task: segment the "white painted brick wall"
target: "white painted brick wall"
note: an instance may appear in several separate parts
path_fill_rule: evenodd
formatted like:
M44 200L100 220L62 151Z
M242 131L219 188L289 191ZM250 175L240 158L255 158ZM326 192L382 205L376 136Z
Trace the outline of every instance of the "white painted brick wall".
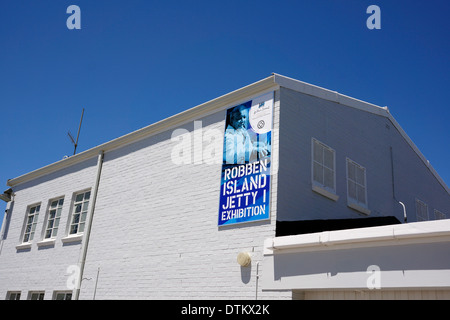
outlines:
M221 228L217 227L219 198L221 163L180 165L174 164L171 158L172 148L179 142L171 141L172 129L112 151L105 154L88 251L80 299L93 299L97 279L96 299L252 299L256 298L257 274L257 264L262 261L264 240L275 235L277 174L272 176L271 220ZM45 178L39 183L31 182L18 191L8 236L0 256L0 296L6 296L6 290L21 290L23 300L29 290L46 290L46 299L50 299L53 291L66 289L67 267L78 263L81 245L77 244L63 246L60 240L67 221L73 192L94 186L96 158L78 166L81 171L72 172L70 168L60 173ZM43 202L36 235L40 234L46 207L49 199L60 195L66 196L58 238L54 247L38 249L34 242L30 251L18 253L14 246L18 243L27 205L38 201ZM212 129L224 132L226 110L201 118L203 132ZM265 292L259 283L258 299L291 299L291 292ZM240 251L249 251L252 255L251 267L240 267L235 259ZM277 135L279 102L276 102L274 128ZM278 141L276 135L273 139L273 158L277 157ZM179 127L192 132L195 125L191 122ZM259 264L259 274L265 271ZM221 154L222 141L219 141Z
M5 299L8 291L21 291L21 299L27 299L28 292L33 290L40 291L45 290L45 299L51 299L54 290L68 290L66 283L70 276L66 269L71 265L77 265L81 246L78 242L65 245L60 241L66 234L66 229L69 216L70 206L74 192L92 187L95 177L96 159L90 159L74 166L18 186L14 188L15 194L14 201L9 203L11 218L5 239L1 248L0 259L0 299ZM43 239L43 230L46 211L50 200L64 195L64 205L62 210L57 237L54 246L38 247L36 243ZM22 243L22 232L28 205L42 203L31 249L17 250L16 245Z
M203 164L175 165L171 159L171 150L178 143L170 140L170 132L166 132L112 152L105 156L98 198L87 259L86 277L95 279L99 269L98 284L95 297L107 299L127 298L140 299L144 298L161 299L252 299L256 298L256 265L262 260L263 240L274 234L276 202L276 175L272 177L272 220L268 221L217 228L221 164ZM210 129L224 130L225 110L201 119L204 132ZM246 268L240 267L235 259L240 251L252 252L252 265ZM95 281L84 281L81 293L81 299L91 299L94 294ZM263 292L259 284L258 298L291 298L291 292ZM194 126L192 122L180 127L191 131ZM278 127L278 114L274 126ZM275 142L274 149L275 154L278 147ZM264 272L259 265L259 273Z

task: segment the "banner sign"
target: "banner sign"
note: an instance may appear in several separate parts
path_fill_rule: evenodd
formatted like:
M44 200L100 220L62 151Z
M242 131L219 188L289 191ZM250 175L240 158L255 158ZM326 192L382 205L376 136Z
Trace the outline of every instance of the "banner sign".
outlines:
M223 159L221 179L220 202L218 226L269 219L271 151L273 109L274 93L270 92L245 103L235 106L227 110L225 125L225 130L223 146Z

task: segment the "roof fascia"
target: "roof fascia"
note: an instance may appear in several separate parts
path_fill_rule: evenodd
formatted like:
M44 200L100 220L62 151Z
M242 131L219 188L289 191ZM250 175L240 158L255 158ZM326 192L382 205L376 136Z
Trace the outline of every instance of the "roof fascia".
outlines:
M394 118L390 113L388 107L382 107L360 100L341 94L336 91L332 91L324 88L313 85L294 79L277 74L274 74L275 82L281 86L299 92L351 107L378 115L385 117L390 120L395 127L409 145L446 191L450 195L450 189L425 157Z
M25 182L32 180L91 158L96 157L100 151L107 152L142 139L176 127L188 122L224 109L232 105L249 98L251 96L255 96L271 89L275 90L279 87L274 81L274 75L268 77L204 103L167 118L135 131L80 153L61 160L43 167L7 181L8 186L13 187Z
M388 107L382 107L360 100L341 94L336 91L329 90L321 87L310 84L294 79L277 74L274 74L275 82L281 86L299 92L326 100L334 102L368 112L383 116L387 116Z

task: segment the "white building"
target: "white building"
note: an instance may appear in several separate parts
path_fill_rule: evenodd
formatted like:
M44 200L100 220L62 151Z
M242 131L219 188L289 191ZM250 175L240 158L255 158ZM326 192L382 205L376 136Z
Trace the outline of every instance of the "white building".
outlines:
M0 297L6 299L270 299L361 298L450 298L450 220L444 220L450 212L450 190L395 120L388 110L344 95L279 75L274 74L264 79L139 130L73 156L8 181L9 192L5 192L2 199L8 202L0 240ZM246 131L234 127L243 118L246 122Z

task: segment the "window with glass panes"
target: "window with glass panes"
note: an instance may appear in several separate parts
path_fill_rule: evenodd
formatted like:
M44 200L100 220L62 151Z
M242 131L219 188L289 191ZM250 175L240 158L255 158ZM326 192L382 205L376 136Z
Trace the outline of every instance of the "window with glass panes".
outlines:
M31 242L33 239L36 226L40 209L40 205L29 206L27 213L26 222L23 238L23 242Z
M48 215L45 232L44 237L44 239L48 239L56 237L58 231L59 223L60 218L64 200L62 197L61 199L51 200Z
M72 292L54 292L53 300L71 300L72 298Z
M416 213L417 221L425 221L429 220L428 212L428 208L427 204L422 201L418 199L416 199Z
M45 293L43 292L30 292L29 295L29 300L44 300Z
M367 198L366 175L366 169L350 159L347 158L347 183L348 197L349 201L353 202L366 207L367 205Z
M90 195L90 191L87 192L76 194L75 199L73 207L73 211L70 224L69 230L69 234L78 234L83 233L87 214L88 210Z
M317 185L335 193L335 151L329 147L315 139L313 139L312 142L313 147L312 148L313 155L312 168L313 184Z
M445 214L442 212L436 209L434 211L435 219L438 220L442 219L446 219L446 214Z
M7 293L7 300L20 300L21 294L21 292L18 292L10 291L8 292Z

